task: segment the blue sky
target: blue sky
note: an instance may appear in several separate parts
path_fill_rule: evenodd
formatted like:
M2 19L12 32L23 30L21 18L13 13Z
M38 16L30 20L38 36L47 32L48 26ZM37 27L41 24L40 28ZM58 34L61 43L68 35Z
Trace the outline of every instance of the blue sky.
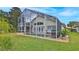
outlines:
M37 11L48 14L54 16L58 17L60 21L66 24L70 22L68 21L79 21L79 7L28 7L28 9L36 10ZM1 9L8 12L9 10L10 12L11 7L0 7L0 9ZM21 8L22 12L25 8Z

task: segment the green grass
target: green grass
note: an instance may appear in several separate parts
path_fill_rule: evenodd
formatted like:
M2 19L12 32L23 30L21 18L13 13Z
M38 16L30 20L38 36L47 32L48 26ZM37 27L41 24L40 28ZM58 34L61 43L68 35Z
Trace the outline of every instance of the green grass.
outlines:
M77 51L79 50L79 33L69 33L70 38L70 42L67 43L59 42L48 40L36 39L36 38L25 36L27 37L18 35L12 34L0 34L0 50L6 50L19 51L74 51L72 50ZM2 40L4 41L1 41Z

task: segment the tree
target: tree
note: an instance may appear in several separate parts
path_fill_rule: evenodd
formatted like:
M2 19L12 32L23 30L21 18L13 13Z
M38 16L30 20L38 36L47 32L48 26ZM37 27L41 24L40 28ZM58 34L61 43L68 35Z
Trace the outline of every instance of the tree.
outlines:
M2 10L0 10L0 33L1 31L6 32L13 32L14 30L13 26L10 22L9 15L9 13Z
M1 9L0 14L0 33L5 32L9 32L10 28L10 24L8 22L8 18L6 17L5 16L3 11Z
M16 7L12 7L12 8L9 13L9 23L13 25L13 27L15 30L16 31L17 31L18 19L19 15L20 17L21 12L20 8Z
M68 25L67 23L67 26L71 27L71 28L75 26L78 26L79 24L79 22L75 21L70 21Z

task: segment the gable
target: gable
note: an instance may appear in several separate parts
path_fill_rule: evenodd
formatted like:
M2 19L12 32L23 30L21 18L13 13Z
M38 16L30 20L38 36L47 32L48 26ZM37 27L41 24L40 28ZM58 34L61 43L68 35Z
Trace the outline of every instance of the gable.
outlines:
M45 20L44 16L48 17L47 18L46 22L47 21L46 23L49 24L54 24L56 21L56 17L45 14L35 11L29 10L30 9L25 9L22 14L21 16L24 16L26 22L33 22L37 21L40 22L44 22L44 18Z
M46 23L44 24L48 26L48 25L52 26L50 25L55 25L56 23L56 22L52 20L56 20L52 18L51 20L47 18L46 20L42 15L42 17L40 16L36 17L32 22L32 24L40 22L42 23Z

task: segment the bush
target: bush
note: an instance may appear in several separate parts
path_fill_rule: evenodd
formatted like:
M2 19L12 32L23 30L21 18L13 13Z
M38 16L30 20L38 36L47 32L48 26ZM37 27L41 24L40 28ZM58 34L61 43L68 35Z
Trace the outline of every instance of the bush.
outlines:
M5 32L9 32L8 29L9 31L10 27L8 23L4 21L0 21L0 32L4 31Z
M69 34L67 33L70 32L66 29L64 29L60 31L60 36L61 34L63 38L64 37Z
M12 44L11 39L10 37L2 37L0 40L0 46L1 50L8 50L12 48Z

